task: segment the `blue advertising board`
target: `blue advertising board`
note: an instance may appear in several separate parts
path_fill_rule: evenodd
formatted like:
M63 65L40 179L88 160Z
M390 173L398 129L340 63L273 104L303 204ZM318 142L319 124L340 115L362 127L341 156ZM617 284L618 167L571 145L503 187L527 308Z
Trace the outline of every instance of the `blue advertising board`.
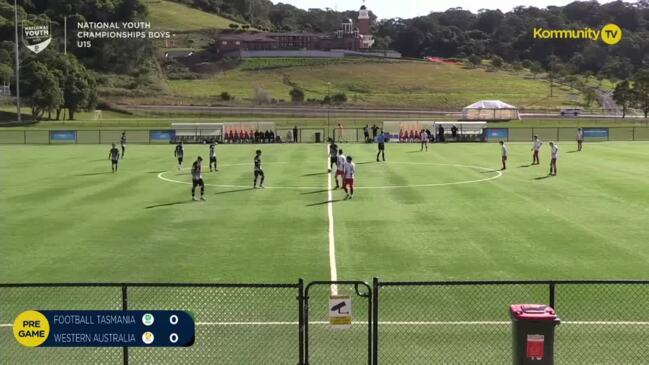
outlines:
M509 130L506 128L488 128L484 130L484 135L487 140L507 140L509 135Z
M61 131L53 130L51 131L50 132L50 141L55 142L75 142L77 138L77 132L75 131Z
M583 132L584 138L592 138L603 139L601 138L608 139L609 137L609 129L607 128L583 128Z
M150 133L150 137L151 141L158 141L156 142L165 141L170 141L175 140L175 130L151 130Z

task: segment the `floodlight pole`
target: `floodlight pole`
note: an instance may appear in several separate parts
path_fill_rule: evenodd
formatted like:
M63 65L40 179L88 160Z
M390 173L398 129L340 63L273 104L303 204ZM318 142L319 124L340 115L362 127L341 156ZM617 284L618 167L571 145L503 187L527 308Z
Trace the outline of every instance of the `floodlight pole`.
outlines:
M14 0L14 10L15 32L15 63L16 71L15 69L16 75L16 96L17 118L17 122L22 122L21 112L20 95L20 69L19 52L19 48L18 41L19 43L18 30L18 19L17 4L17 0Z
M67 55L67 16L64 16L64 55Z

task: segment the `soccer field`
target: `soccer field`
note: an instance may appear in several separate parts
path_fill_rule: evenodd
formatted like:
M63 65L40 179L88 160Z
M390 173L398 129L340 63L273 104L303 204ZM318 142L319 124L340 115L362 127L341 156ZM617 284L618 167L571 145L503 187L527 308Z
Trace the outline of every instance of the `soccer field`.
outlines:
M328 200L325 145L219 145L218 150L220 172L210 173L203 162L207 202L191 202L189 166L198 154L207 157L207 146L187 145L185 169L177 171L172 146L130 146L117 174L111 174L107 146L0 146L1 164L3 253L0 266L1 282L294 282L299 276L308 281L330 279ZM431 145L428 152L419 152L419 145L387 145L387 163L375 163L375 145L341 145L357 164L357 190L353 201L343 201L344 192L332 191L332 204L336 273L339 279L370 280L374 275L384 280L644 278L649 254L649 232L645 227L648 210L649 143L599 143L587 144L583 152L573 153L573 144L560 145L559 177L547 177L549 151L543 150L541 166L530 166L529 144L510 144L509 170L499 173L499 147L495 144L455 144ZM252 159L256 148L262 148L267 190L252 190Z
M358 165L355 198L346 202L343 191L329 191L326 145L218 145L219 171L211 173L203 162L207 202L191 202L189 166L198 154L207 158L207 146L187 145L185 169L177 171L172 146L130 145L117 174L111 174L107 146L0 146L2 229L1 282L228 282L295 283L298 276L308 281L330 279L404 281L441 280L604 279L645 279L649 252L649 233L644 226L648 209L649 143L593 143L577 154L572 144L562 144L557 177L547 177L549 150L542 151L540 166L530 166L530 144L510 144L509 169L500 173L500 147L496 144L432 144L425 153L415 144L387 145L387 163L375 163L375 145L341 144ZM381 288L380 359L387 364L471 363L479 353L484 363L500 364L511 361L511 330L505 310L513 301L547 302L547 287L543 285L505 285L494 287ZM295 289L129 288L129 309L185 309L196 315L197 343L190 349L148 350L130 349L132 363L185 361L189 363L297 363L297 306ZM646 312L640 305L649 294L645 287L600 285L589 288L566 285L558 288L558 311L566 323L558 328L557 357L563 363L590 363L589 353L603 364L644 362L637 352L623 350L629 346L643 346ZM18 312L29 308L120 309L120 287L114 288L4 288L0 329L0 347L7 350L0 358L10 362L75 364L120 361L120 350L31 351L18 348L7 325ZM327 327L328 286L319 286L311 292L310 338L312 363L363 363L367 349L367 302L355 296L353 329L344 333ZM254 150L262 149L267 189L251 189ZM252 343L266 350L261 353L245 349ZM339 286L341 293L353 294L351 286ZM329 236L330 208L334 235ZM222 300L236 306L234 312Z

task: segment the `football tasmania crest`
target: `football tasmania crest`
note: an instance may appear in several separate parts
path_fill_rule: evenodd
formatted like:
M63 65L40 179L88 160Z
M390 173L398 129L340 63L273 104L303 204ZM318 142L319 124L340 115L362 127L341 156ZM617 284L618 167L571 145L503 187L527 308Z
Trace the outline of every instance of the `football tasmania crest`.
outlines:
M23 25L23 42L28 49L37 54L43 51L48 47L52 40L51 24L48 23L47 25L35 25L27 26Z

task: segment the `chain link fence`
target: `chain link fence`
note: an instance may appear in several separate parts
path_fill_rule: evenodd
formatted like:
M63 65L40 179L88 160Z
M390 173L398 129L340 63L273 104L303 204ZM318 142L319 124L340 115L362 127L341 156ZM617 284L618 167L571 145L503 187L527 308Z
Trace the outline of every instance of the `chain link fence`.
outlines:
M53 130L22 130L0 129L0 144L102 144L119 143L122 130L114 129L102 129L94 130L86 129L57 131ZM489 128L484 135L486 141L494 142L502 139L513 142L523 142L532 141L535 135L545 141L575 141L577 134L577 127L545 127L533 128ZM299 143L319 143L326 142L328 138L333 138L338 142L366 143L363 128L339 128L334 125L327 127L299 127L297 135ZM649 141L649 127L605 127L603 128L595 128L606 132L605 136L585 138L586 142L605 141ZM128 144L169 144L170 140L160 139L156 136L160 129L147 129L137 130L127 129ZM279 127L273 129L276 136L279 136L284 143L294 141L293 127ZM54 132L69 133L69 138L58 139L53 137ZM488 130L503 130L503 134L491 135ZM374 134L370 129L369 138L370 142L374 141ZM452 141L451 135L446 132L446 141Z
M649 364L649 347L646 340L649 332L649 281L584 281L484 282L412 282L400 283L380 282L375 279L374 286L375 303L374 330L374 364L503 364L512 362L512 329L508 309L510 304L547 304L555 308L562 322L556 329L555 344L555 364Z
M375 278L372 286L359 282L313 282L305 287L301 281L289 284L0 284L0 364L294 364L503 364L512 362L512 328L508 309L510 304L547 304L553 306L561 319L555 338L555 364L647 364L649 357L649 281L405 282L382 282ZM30 310L186 310L192 315L196 323L196 342L190 348L23 348L13 339L12 322L20 312ZM329 298L333 294L351 297L353 324L349 329L334 329L329 323Z

